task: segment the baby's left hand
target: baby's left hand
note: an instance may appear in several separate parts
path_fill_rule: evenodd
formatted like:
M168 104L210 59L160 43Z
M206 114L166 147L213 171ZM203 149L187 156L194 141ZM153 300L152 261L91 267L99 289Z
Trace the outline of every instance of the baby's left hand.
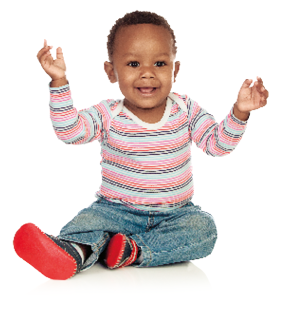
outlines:
M263 85L263 82L261 78L257 77L257 80L251 88L250 86L253 80L249 79L245 80L239 92L238 97L236 104L239 111L241 112L245 112L246 113L264 106L267 104L267 99L269 95L268 91L267 91Z

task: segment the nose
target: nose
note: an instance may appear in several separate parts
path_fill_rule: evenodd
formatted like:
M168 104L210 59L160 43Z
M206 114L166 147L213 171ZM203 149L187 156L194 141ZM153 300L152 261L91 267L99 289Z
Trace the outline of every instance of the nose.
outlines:
M143 67L143 69L141 73L141 78L146 78L148 79L155 78L155 74L153 69L150 67Z

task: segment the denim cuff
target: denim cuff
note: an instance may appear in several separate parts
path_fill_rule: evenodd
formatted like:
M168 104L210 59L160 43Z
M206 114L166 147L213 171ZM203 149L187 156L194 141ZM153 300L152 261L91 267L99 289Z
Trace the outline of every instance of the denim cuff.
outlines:
M149 265L152 261L152 252L149 248L149 247L145 245L145 244L140 238L138 235L133 235L129 237L134 240L136 243L138 247L142 249L143 259L143 261L139 264L132 263L134 264L132 265L138 268L141 267L148 267Z

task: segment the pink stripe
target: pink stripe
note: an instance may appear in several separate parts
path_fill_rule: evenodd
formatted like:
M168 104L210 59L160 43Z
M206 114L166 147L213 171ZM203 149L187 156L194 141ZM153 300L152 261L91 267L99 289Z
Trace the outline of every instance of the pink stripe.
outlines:
M151 197L153 198L138 197L124 194L114 191L103 186L102 185L100 192L105 196L109 198L120 199L124 201L124 202L135 203L140 205L145 204L159 204L157 203L164 204L171 204L180 202L185 200L189 198L193 195L194 191L194 188L192 187L188 189L183 193L173 196L158 198Z
M110 154L106 151L103 152L102 156L104 160L110 160L116 163L130 166L130 165L134 167L135 168L147 169L154 168L161 168L159 169L170 167L174 167L182 163L188 159L191 155L191 150L189 149L190 150L186 153L182 154L177 157L173 158L156 161L142 161L136 162L131 159Z
M123 183L128 185L132 187L142 187L147 189L154 188L160 188L172 186L179 184L180 184L186 181L185 179L188 179L191 173L191 166L188 170L181 174L177 176L175 176L171 178L163 178L159 180L134 178L125 175L119 174L110 170L106 169L103 169L103 176L113 179L115 178L117 182Z

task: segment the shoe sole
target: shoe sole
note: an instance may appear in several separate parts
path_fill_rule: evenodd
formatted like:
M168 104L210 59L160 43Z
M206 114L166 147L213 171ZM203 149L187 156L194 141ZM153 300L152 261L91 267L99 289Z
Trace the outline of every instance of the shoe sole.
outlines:
M36 226L31 223L26 223L16 232L13 243L15 250L19 257L24 260L45 276L51 279L58 280L65 280L70 278L76 273L77 265L75 259L59 246Z

